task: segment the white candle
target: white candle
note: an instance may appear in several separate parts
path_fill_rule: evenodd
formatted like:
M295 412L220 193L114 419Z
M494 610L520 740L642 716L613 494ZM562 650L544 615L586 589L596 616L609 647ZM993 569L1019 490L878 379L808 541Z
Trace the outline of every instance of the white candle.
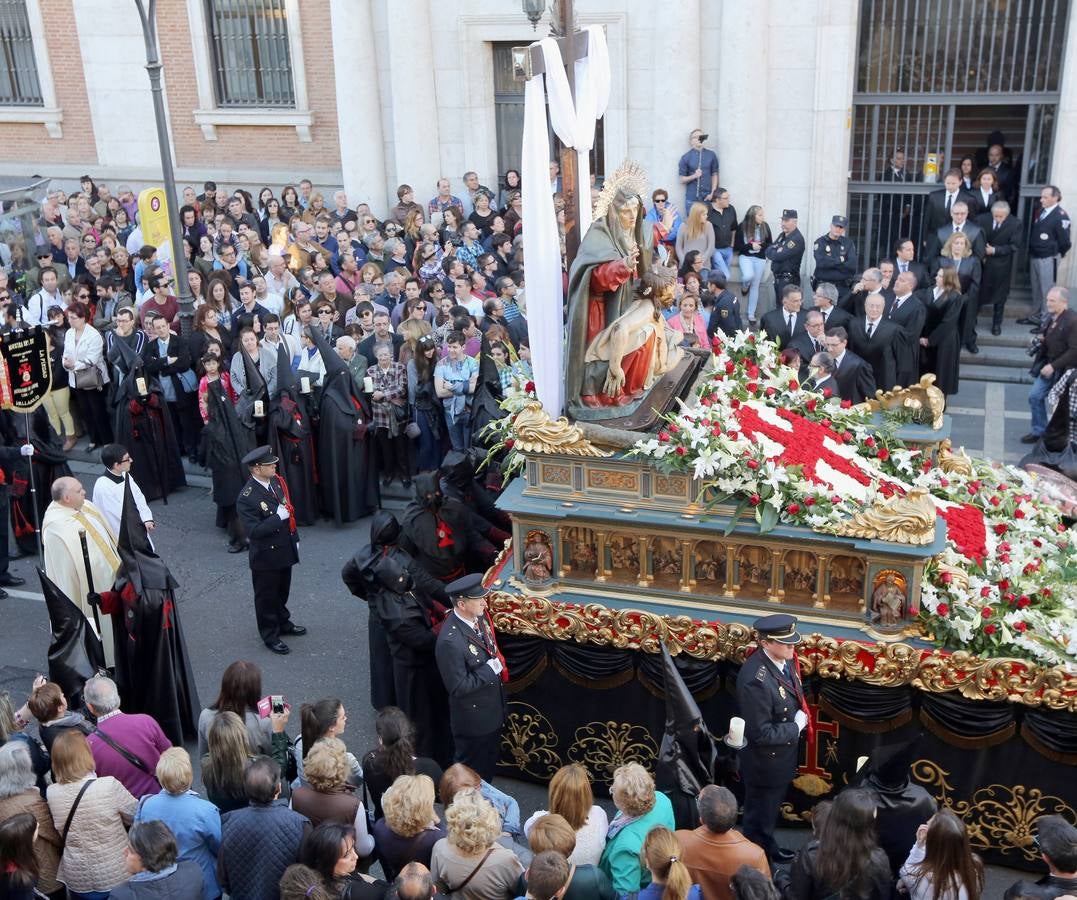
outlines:
M300 380L301 386L301 392L305 394L310 393L311 389L310 378L307 376L302 376Z
M254 417L264 417L264 406L263 401L257 400L254 404Z
M364 376L364 391L371 394L374 390L374 385L373 380L371 376Z
M869 756L860 756L857 760L856 767L856 771L859 772L869 760Z
M140 376L136 378L136 389L140 395L146 395L148 392L146 379Z
M729 724L729 728L727 736L727 742L731 745L738 746L744 743L744 739L745 719L738 717L732 717Z

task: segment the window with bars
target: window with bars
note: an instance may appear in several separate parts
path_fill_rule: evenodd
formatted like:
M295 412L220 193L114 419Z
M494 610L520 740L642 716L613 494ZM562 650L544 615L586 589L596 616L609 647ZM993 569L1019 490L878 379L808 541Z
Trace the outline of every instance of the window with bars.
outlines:
M285 0L206 0L209 34L213 55L217 101L219 107L244 108L264 107L291 108L296 105L291 66L287 17Z
M13 106L43 106L43 102L25 0L0 0L0 53L3 57L3 63L0 67L0 105Z

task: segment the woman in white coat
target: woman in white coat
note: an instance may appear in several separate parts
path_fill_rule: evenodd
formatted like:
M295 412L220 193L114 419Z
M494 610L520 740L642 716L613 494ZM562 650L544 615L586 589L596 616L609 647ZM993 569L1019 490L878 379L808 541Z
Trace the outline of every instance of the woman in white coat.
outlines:
M104 359L102 337L88 322L90 313L86 303L74 302L65 311L70 326L64 337L62 363L68 374L68 380L76 406L90 437L90 452L113 441L112 429L105 403L105 386L109 381L108 367Z

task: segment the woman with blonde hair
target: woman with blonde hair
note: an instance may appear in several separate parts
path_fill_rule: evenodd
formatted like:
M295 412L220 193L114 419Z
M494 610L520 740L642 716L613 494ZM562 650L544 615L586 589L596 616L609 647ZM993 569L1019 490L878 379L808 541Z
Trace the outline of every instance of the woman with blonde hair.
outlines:
M422 318L409 317L404 319L398 326L397 331L404 339L404 343L400 348L397 362L406 367L414 357L419 339L432 332L432 327L429 322ZM407 302L411 304L412 300ZM424 301L415 301L421 303Z
M508 897L524 868L514 853L496 843L501 831L501 819L494 807L475 789L469 788L457 793L446 811L447 836L435 843L431 856L430 874L457 900L486 900L497 897Z
M157 763L155 774L163 789L157 794L144 797L139 804L135 818L136 822L159 820L167 826L175 838L179 860L189 860L199 865L202 872L204 900L214 900L222 894L216 875L217 855L220 847L221 831L220 813L212 803L199 797L192 789L193 774L190 756L183 747L173 747L162 753Z
M202 761L201 777L209 800L223 813L248 806L248 802L244 785L244 771L247 764L254 758L247 727L237 714L231 711L220 711L212 719L207 731L207 752Z
M567 854L570 862L578 865L591 864L597 865L604 849L609 822L605 811L594 802L590 779L585 768L576 763L561 767L553 776L548 787L549 809L536 811L524 824L524 833L529 837L534 824L549 813L564 817L575 833L575 848Z
M607 876L593 864L582 864L574 861L574 855L577 848L577 833L563 816L556 814L547 814L531 822L528 845L536 858L542 852L554 851L564 856L570 863L569 878L561 900L615 900L618 895L614 891ZM527 890L526 873L517 886L517 893L523 895Z
M374 282L382 279L382 269L376 264L372 262L368 262L363 264L359 271L359 278L360 284L374 284Z
M308 818L315 827L323 821L330 821L354 827L356 832L356 850L361 857L369 856L374 851L374 839L368 834L366 810L354 787L348 780L351 770L346 747L338 737L323 737L312 744L304 760L304 781L292 791L292 809Z
M650 874L651 883L638 892L638 900L702 900L702 894L699 886L692 883L691 876L686 866L680 859L681 849L675 834L669 829L659 826L648 832L641 850L641 861Z
M382 796L381 801L384 817L374 822L373 831L377 855L382 864L387 879L391 881L408 862L417 861L429 868L434 845L447 835L434 809L435 791L433 779L426 775L405 775L398 777Z
M281 900L331 900L331 895L324 885L322 877L318 872L307 866L300 864L293 864L286 869L279 883L280 896Z
M649 880L649 876L641 861L641 852L646 835L656 826L664 826L671 831L675 829L674 817L671 802L665 794L656 791L653 777L639 763L628 763L615 770L611 790L611 796L618 811L610 825L607 842L598 867L609 876L615 891L621 894L640 890Z
M694 250L699 252L706 265L712 258L715 248L715 238L714 231L707 217L707 205L700 202L692 203L687 219L678 230L675 245L678 259L683 260L688 252Z
M62 839L67 832L56 879L65 884L74 897L92 896L99 892L105 894L127 879L125 852L127 845L127 831L137 807L137 801L120 782L111 776L96 777L94 758L85 736L78 730L70 730L58 735L52 746L52 767L56 782L47 788L47 799L53 822Z
M946 241L936 262L936 268L952 267L958 275L963 302L959 325L959 334L963 345L972 353L977 353L975 326L978 312L978 298L982 276L982 264L976 256L971 242L967 235L962 232L955 232Z

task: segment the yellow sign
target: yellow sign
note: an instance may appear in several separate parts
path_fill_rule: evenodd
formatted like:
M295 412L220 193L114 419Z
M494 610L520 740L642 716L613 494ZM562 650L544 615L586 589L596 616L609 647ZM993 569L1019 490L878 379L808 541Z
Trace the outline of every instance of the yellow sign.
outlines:
M935 153L927 153L923 165L923 181L926 183L934 183L938 181L939 167L939 156Z
M169 275L173 273L172 260L173 256L169 220L168 201L163 188L147 188L140 192L138 199L139 225L144 245L151 245L157 247L157 260Z

